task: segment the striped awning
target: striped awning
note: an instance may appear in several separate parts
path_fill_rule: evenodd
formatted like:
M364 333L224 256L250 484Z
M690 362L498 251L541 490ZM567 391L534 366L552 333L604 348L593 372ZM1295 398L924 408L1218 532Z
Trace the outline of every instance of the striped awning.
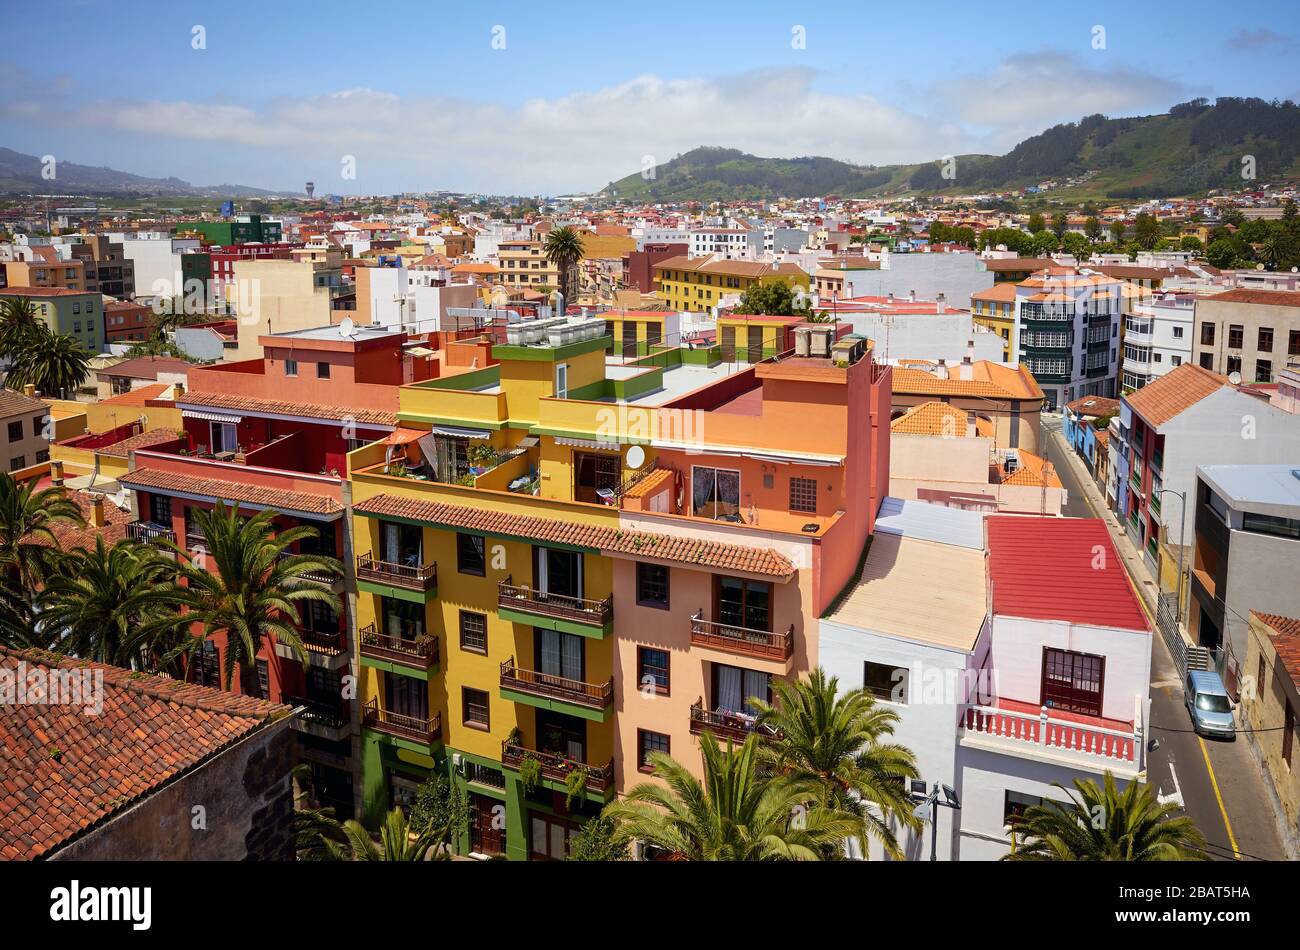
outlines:
M618 451L622 448L619 443L611 443L594 440L564 437L556 437L554 441L556 444L588 449L595 450L614 451Z
M433 425L429 431L434 434L459 438L488 439L492 433L488 430L446 425Z
M237 424L241 422L243 417L241 416L209 411L182 409L183 418L197 419L200 420L231 424Z

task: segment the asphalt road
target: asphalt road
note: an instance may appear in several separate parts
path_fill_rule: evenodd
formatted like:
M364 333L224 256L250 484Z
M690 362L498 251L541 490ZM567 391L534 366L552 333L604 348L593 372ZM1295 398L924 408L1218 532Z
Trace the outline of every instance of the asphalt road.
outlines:
M1211 856L1229 860L1287 860L1278 823L1278 813L1261 770L1244 735L1230 741L1203 739L1192 732L1178 672L1160 634L1153 635L1151 710L1148 747L1147 780L1164 800L1179 804L1205 836ZM1052 462L1069 496L1064 511L1069 517L1100 517L1107 522L1121 549L1132 550L1126 539L1119 540L1119 524L1100 500L1100 494L1085 489L1083 479L1090 477L1083 463L1059 437L1060 416L1043 415L1045 456ZM1123 559L1136 588L1145 593L1140 599L1149 615L1156 585L1137 555Z

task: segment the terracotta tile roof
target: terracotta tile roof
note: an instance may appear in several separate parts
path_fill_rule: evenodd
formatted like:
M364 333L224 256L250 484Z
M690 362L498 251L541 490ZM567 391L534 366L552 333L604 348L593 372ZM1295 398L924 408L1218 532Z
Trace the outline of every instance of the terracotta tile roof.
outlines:
M173 384L163 383L155 383L140 387L100 401L99 405L143 407L151 400L158 399L171 388Z
M69 296L83 296L88 294L98 296L95 292L62 288L19 286L11 286L7 287L0 287L0 296L21 296L33 298Z
M1000 302L1013 302L1016 296L1016 285L1008 282L995 284L989 288L971 294L971 299Z
M67 497L77 505L85 522L84 526L61 522L49 525L57 546L62 551L93 548L97 537L102 536L106 544L111 546L125 537L127 524L133 520L132 513L120 509L106 497L103 504L106 525L100 529L93 525L93 497L98 493L79 490L68 490ZM35 543L44 546L49 543L47 538L36 538ZM38 488L50 487L47 481Z
M1250 613L1276 632L1271 641L1280 663L1295 684L1300 687L1300 619L1277 615L1261 613L1253 610Z
M943 402L933 401L920 404L911 408L901 416L891 422L891 431L896 433L954 437L963 437L967 435L968 413ZM993 437L993 426L988 420L976 418L976 435L982 437Z
M1078 415L1100 417L1113 415L1118 413L1120 409L1120 400L1094 395L1090 395L1075 400L1067 404L1066 408Z
M126 459L131 451L177 441L177 436L175 430L167 429L155 429L139 433L115 443L96 449L95 454Z
M1280 306L1300 307L1300 291L1275 291L1239 288L1203 298L1205 301L1212 302L1239 303Z
M778 276L808 277L803 269L792 263L771 264L752 261L732 260L714 260L708 257L693 257L682 255L663 260L652 265L655 270L669 269L702 273L734 275L756 278Z
M109 377L114 376L156 380L159 373L187 375L193 365L185 360L168 357L146 356L126 360L98 371L99 376Z
M972 365L972 378L968 380L953 378L958 371L959 363L949 366L949 379L941 379L932 373L912 368L896 367L893 372L893 392L916 395L978 396L996 399L1044 399L1043 392L1030 372L1024 366L1008 367L982 360Z
M28 676L35 670L102 670L102 707L96 715L92 703L14 703L0 719L0 736L6 754L4 770L0 774L0 860L28 860L42 857L219 753L232 743L291 712L289 707L178 681L36 651L20 653L0 647L0 666L17 678L20 662Z
M119 483L129 488L164 493L175 492L232 502L237 502L283 510L319 514L334 514L343 511L342 503L327 495L273 488L240 482L209 478L196 478L190 475L152 469L145 467L118 478Z
M1017 454L1019 463L1014 471L1008 474L1003 466L994 465L990 466L990 482L1013 486L1063 488L1062 483L1054 470L1047 470L1044 458L1019 449Z
M1030 619L1060 620L1081 624L1147 631L1151 630L1104 522L1099 519L1015 516L987 516L988 575L992 588L993 613L1000 615Z
M1196 403L1224 387L1232 385L1227 378L1191 363L1185 363L1123 398L1130 408L1148 424L1157 427L1172 419Z
M337 421L354 420L360 424L397 425L397 411L349 407L343 407L265 399L227 394L188 391L178 400L181 407L191 406L280 415L288 415ZM395 387L392 398L397 399Z
M608 526L599 526L400 497L381 494L354 505L358 514L397 517L469 531L527 539L538 542L569 545L612 554L622 554L713 567L747 573L785 577L794 573L794 566L785 556L771 549L751 547L702 539L645 532L622 531Z
M43 414L49 411L45 403L41 400L29 397L20 392L6 388L0 388L0 419L18 415Z
M650 494L659 489L664 483L673 479L673 473L667 469L661 468L655 470L643 478L630 489L624 493L623 497L632 498L639 498Z

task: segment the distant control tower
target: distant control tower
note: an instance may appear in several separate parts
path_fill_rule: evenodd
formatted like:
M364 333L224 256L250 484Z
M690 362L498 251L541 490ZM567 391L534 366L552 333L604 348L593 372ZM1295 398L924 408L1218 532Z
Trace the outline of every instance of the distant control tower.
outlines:
M308 181L305 185L305 191L308 198L311 199L314 194L314 182Z

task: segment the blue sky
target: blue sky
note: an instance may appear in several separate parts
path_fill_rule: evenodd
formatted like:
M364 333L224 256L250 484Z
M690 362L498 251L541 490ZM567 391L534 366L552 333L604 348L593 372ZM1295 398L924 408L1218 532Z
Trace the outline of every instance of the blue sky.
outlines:
M208 184L220 181L287 189L313 178L320 192L367 193L436 189L555 194L590 189L699 145L728 145L763 155L821 154L861 163L916 161L973 151L1000 153L1049 125L1096 111L1118 116L1157 112L1193 96L1245 95L1300 99L1300 34L1292 3L1034 3L824 4L813 10L794 3L477 3L191 2L46 0L6 9L0 144L37 155ZM202 26L205 49L194 49L194 26Z

